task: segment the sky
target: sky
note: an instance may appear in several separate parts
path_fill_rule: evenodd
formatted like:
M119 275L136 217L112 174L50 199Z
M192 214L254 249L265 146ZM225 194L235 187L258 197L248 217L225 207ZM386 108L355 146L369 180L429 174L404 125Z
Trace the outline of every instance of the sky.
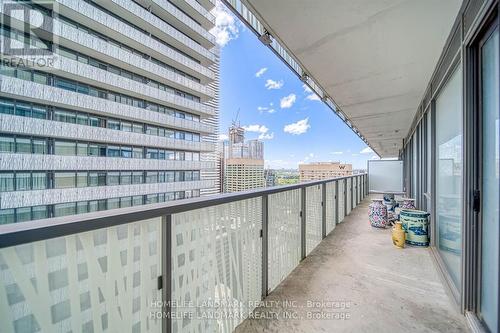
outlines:
M229 127L235 118L245 129L245 139L260 139L264 141L264 149L265 167L278 168L297 169L299 163L338 161L352 164L354 169L366 169L367 160L379 157L313 93L307 89L296 75L267 47L260 42L257 37L220 4L213 10L216 17L216 27L212 31L221 47L220 100L220 139L226 139Z

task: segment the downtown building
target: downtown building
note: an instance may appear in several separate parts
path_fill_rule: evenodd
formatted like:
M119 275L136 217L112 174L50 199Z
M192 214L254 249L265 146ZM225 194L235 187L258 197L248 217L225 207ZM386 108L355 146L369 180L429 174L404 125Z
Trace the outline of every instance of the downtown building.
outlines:
M339 162L315 162L313 163L299 164L299 178L300 182L319 180L341 177L351 176L353 174L352 165L350 164L343 164Z
M63 216L187 198L218 192L215 148L218 129L219 50L210 31L216 20L209 12L214 6L213 1L155 0L55 0L34 3L5 1L1 7L2 62L0 86L0 224ZM11 49L46 49L52 66L29 65L15 60L28 58L28 52L12 54ZM43 17L43 23L31 27L30 16ZM31 33L24 31L29 25Z
M221 177L223 184L223 192L235 192L264 187L266 183L264 175L264 145L262 141L258 140L244 140L244 129L234 124L229 128L229 140L222 142Z

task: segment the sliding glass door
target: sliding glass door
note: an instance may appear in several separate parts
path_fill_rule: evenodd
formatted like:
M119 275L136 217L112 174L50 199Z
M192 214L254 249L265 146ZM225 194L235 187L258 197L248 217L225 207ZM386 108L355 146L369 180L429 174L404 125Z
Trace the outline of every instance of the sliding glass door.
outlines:
M436 147L436 209L435 213L436 223L436 246L457 293L460 293L461 285L461 260L462 238L462 184L463 162L462 156L463 138L462 111L462 71L460 65L442 89L436 100L436 125L435 129Z
M489 30L480 46L480 66L481 108L480 123L482 130L480 136L482 161L480 170L481 202L480 212L481 234L481 270L480 317L491 332L497 332L498 324L499 266L499 237L500 233L499 226L499 143L499 35L498 26Z

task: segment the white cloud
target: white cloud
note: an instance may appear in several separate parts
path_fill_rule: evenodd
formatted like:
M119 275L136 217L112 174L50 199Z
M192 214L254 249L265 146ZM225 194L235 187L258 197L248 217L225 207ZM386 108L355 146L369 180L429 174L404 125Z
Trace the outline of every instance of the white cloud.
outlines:
M258 139L265 140L270 140L274 138L274 133L268 133L269 129L264 125L261 125L255 124L253 125L243 126L244 130L248 132L252 132L259 133Z
M309 123L308 122L308 117L304 119L300 120L295 123L289 124L284 127L284 132L289 133L293 135L300 135L306 133L309 128L311 127Z
M275 108L269 107L258 106L257 109L260 113L264 112L273 113L277 111L274 109ZM272 103L270 103L270 106L272 106Z
M360 154L372 154L375 152L369 147L368 147L364 148L364 149L360 151Z
M371 160L378 160L381 158L379 156L375 155L374 154L371 158Z
M269 90L274 89L278 89L282 88L284 84L283 80L275 81L271 79L268 79L265 84L265 87Z
M318 95L314 94L316 93L312 93L310 94L305 98L312 101L319 101L321 100Z
M307 100L315 101L319 101L321 100L319 96L315 94L311 88L310 88L305 84L303 84L303 86L304 92L308 94L306 97Z
M306 155L303 159L298 162L298 164L302 164L306 163L311 160L314 156L314 153L308 153L310 154Z
M341 155L344 153L341 151L333 151L335 152L331 152L331 154L336 155Z
M235 17L230 13L219 0L216 5L213 9L211 13L215 16L215 27L209 31L216 37L217 44L223 47L231 40L238 38L239 34L239 30L236 21Z
M287 160L277 159L275 160L265 160L265 163L266 167L277 168L277 169L281 168L285 168L296 167L296 164Z
M264 67L260 69L255 73L256 78L257 77L260 77L266 72L268 68Z
M253 125L243 126L244 130L248 132L266 133L268 132L268 128L264 125L260 125L257 124Z
M292 107L296 100L296 95L292 93L292 94L289 95L282 98L281 97L280 103L280 107L283 109Z
M219 140L223 140L221 141L227 140L229 139L228 135L224 134L219 134L218 139Z
M261 133L258 138L258 139L265 140L270 140L274 138L274 133L272 132L270 133Z

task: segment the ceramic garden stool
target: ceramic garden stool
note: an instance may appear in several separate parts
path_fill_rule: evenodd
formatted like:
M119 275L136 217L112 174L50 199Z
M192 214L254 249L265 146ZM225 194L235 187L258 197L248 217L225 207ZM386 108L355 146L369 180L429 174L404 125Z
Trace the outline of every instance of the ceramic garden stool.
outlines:
M429 237L428 230L429 224L428 219L429 213L424 211L403 209L400 214L400 220L405 231L406 235L406 244L417 246L421 246L425 247L429 245Z
M411 209L415 210L416 209L415 204L415 199L409 198L403 198L399 200L398 200L395 211L394 212L394 218L398 220L400 219L400 213L402 209Z
M415 204L415 199L409 198L402 198L402 203L400 207L402 209L411 209L415 210L416 209Z
M385 228L388 224L388 220L387 207L383 204L383 200L381 199L375 199L371 200L373 201L369 206L369 218L370 224L374 227L381 228Z

